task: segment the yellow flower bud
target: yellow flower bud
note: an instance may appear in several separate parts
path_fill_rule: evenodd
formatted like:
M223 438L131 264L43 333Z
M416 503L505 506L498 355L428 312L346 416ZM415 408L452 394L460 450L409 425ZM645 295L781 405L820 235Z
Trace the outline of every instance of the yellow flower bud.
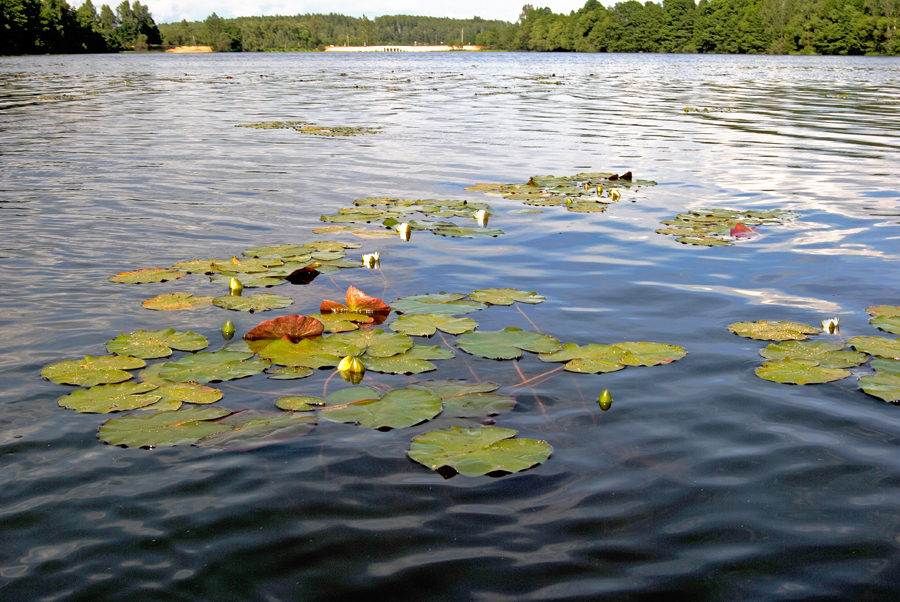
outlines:
M229 282L229 286L231 293L235 295L239 295L244 288L241 282L236 278L232 277Z
M607 411L611 408L612 402L612 398L610 393L608 389L604 389L599 397L599 404L602 411Z

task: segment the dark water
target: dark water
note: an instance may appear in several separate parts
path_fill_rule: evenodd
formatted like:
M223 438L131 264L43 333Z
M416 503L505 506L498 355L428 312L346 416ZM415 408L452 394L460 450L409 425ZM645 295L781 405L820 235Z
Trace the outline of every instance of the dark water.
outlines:
M4 600L342 600L354 596L411 600L747 599L758 600L895 599L900 588L900 409L859 391L855 378L801 387L776 384L754 376L763 344L727 332L732 322L765 319L811 323L838 315L843 337L879 335L864 310L871 305L900 304L897 275L900 204L900 60L875 58L583 56L454 53L440 56L220 55L5 58L0 61L0 341L0 596ZM542 305L488 309L474 316L484 331L513 325L581 344L647 340L682 345L689 356L670 365L593 375L563 373L515 387L553 367L528 354L515 366L462 354L420 377L369 375L388 387L424 378L479 378L501 384L520 404L496 424L553 444L552 459L532 470L499 478L444 478L405 457L411 437L450 423L442 418L410 429L380 432L324 421L305 437L246 453L180 447L140 450L109 447L95 438L102 416L64 411L55 401L73 389L41 379L43 365L103 353L106 340L137 329L193 329L220 346L219 326L229 316L241 334L267 316L315 312L322 298L339 299L349 283L389 301L410 294L513 286L547 295ZM271 291L295 298L292 308L254 315L211 308L186 312L148 312L140 302L162 292L220 293L201 275L159 285L125 286L106 280L117 272L196 258L227 257L253 245L322 239L310 230L357 198L380 195L489 201L500 213L490 224L507 232L497 239L460 240L417 233L409 243L330 236L382 252L382 271L354 270ZM475 182L517 182L537 174L565 175L587 170L625 172L660 183L629 194L604 214L580 215L549 207L541 215L509 215L522 204L462 190ZM733 247L695 248L654 233L661 220L696 207L793 209L802 217ZM272 381L260 376L222 383L224 408L274 409L273 400L287 393L321 395L330 371L297 381ZM236 123L301 119L325 125L382 125L380 135L338 139L233 127ZM604 387L613 392L613 408L602 413L595 400Z

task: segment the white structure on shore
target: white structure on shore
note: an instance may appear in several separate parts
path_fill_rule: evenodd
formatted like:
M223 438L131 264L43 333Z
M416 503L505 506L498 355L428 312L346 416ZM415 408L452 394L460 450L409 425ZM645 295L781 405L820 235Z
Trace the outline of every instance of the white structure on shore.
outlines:
M483 47L474 45L455 46L441 45L415 45L413 46L329 46L325 48L325 52L435 52L460 51L479 51Z

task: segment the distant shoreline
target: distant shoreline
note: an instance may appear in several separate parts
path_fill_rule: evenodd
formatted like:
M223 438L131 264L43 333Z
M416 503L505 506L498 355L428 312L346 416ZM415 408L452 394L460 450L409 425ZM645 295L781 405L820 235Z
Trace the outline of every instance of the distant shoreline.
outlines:
M418 53L431 52L466 51L481 51L484 47L475 45L452 46L448 45L380 45L378 46L329 46L324 48L324 52L420 52Z

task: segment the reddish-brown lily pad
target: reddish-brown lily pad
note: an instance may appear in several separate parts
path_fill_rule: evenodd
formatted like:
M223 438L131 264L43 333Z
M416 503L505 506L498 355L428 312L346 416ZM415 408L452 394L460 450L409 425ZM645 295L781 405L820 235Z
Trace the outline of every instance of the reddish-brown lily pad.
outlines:
M367 295L357 288L350 286L347 291L346 296L346 305L336 302L328 300L323 300L320 310L321 313L334 312L346 312L370 314L373 313L388 313L390 310L389 306L380 299Z
M286 337L295 342L304 338L316 336L322 333L324 329L323 323L317 319L296 314L292 314L265 321L256 326L243 336L244 340L281 339Z

